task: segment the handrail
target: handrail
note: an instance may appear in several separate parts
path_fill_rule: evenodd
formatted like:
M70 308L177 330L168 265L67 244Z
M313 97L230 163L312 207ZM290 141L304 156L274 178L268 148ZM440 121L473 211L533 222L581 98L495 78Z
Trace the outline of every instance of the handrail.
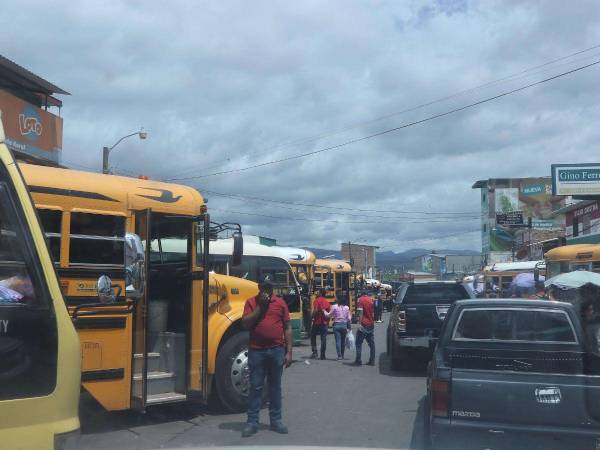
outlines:
M108 314L128 314L132 312L134 306L133 302L124 301L107 304L99 303L89 303L77 305L74 309L72 315L72 321L76 322L79 317ZM93 311L79 311L85 308L93 308ZM122 307L128 307L123 311Z

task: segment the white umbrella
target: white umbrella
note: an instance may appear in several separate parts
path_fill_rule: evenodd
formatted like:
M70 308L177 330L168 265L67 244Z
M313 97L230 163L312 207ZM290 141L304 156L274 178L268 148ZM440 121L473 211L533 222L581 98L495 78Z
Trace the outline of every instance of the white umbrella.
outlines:
M574 289L579 288L587 284L591 284L600 287L600 274L592 272L580 270L564 273L558 275L544 282L546 287L553 286L564 289Z

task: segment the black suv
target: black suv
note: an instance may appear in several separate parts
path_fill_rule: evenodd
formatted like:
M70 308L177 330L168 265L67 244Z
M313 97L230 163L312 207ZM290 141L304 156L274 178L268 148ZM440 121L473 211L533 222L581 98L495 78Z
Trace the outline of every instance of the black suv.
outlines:
M397 293L392 310L387 331L387 352L391 362L392 369L397 370L407 363L408 357L417 352L432 352L446 314L450 306L457 300L474 298L472 290L466 285L456 281L431 281L429 282L413 282L404 284Z

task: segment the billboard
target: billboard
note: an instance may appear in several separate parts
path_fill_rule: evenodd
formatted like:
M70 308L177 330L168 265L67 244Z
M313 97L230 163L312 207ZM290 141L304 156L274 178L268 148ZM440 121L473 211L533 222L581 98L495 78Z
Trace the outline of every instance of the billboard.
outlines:
M519 178L502 180L502 186L494 185L493 195L490 194L490 204L489 229L489 238L488 251L495 252L510 252L516 247L515 234L518 229L527 223L530 217L532 221L532 228L547 230L563 228L560 218L553 216L553 210L564 204L564 197L552 196L552 181L550 177L543 177L539 178Z
M62 145L62 135L63 123L62 118L35 106L0 89L0 108L7 146L17 154L22 154L46 161L58 162Z
M600 164L551 164L552 178L552 191L554 195L595 196L600 195Z

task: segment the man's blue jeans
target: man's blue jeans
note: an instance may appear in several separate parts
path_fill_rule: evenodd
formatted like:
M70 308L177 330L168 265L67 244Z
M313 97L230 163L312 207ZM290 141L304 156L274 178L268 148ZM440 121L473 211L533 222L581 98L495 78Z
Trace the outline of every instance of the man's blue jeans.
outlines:
M271 424L281 421L282 413L281 379L283 370L285 351L283 346L279 346L267 349L249 349L248 354L248 363L250 375L250 386L248 402L248 416L247 420L248 424L258 425L259 421L259 414L262 403L262 396L265 377L266 376L268 385L269 395L269 414Z
M375 360L375 352L374 331L374 327L364 327L360 326L357 332L356 341L356 362L361 363L361 354L363 341L365 340L369 346L370 350L369 364L374 364Z

